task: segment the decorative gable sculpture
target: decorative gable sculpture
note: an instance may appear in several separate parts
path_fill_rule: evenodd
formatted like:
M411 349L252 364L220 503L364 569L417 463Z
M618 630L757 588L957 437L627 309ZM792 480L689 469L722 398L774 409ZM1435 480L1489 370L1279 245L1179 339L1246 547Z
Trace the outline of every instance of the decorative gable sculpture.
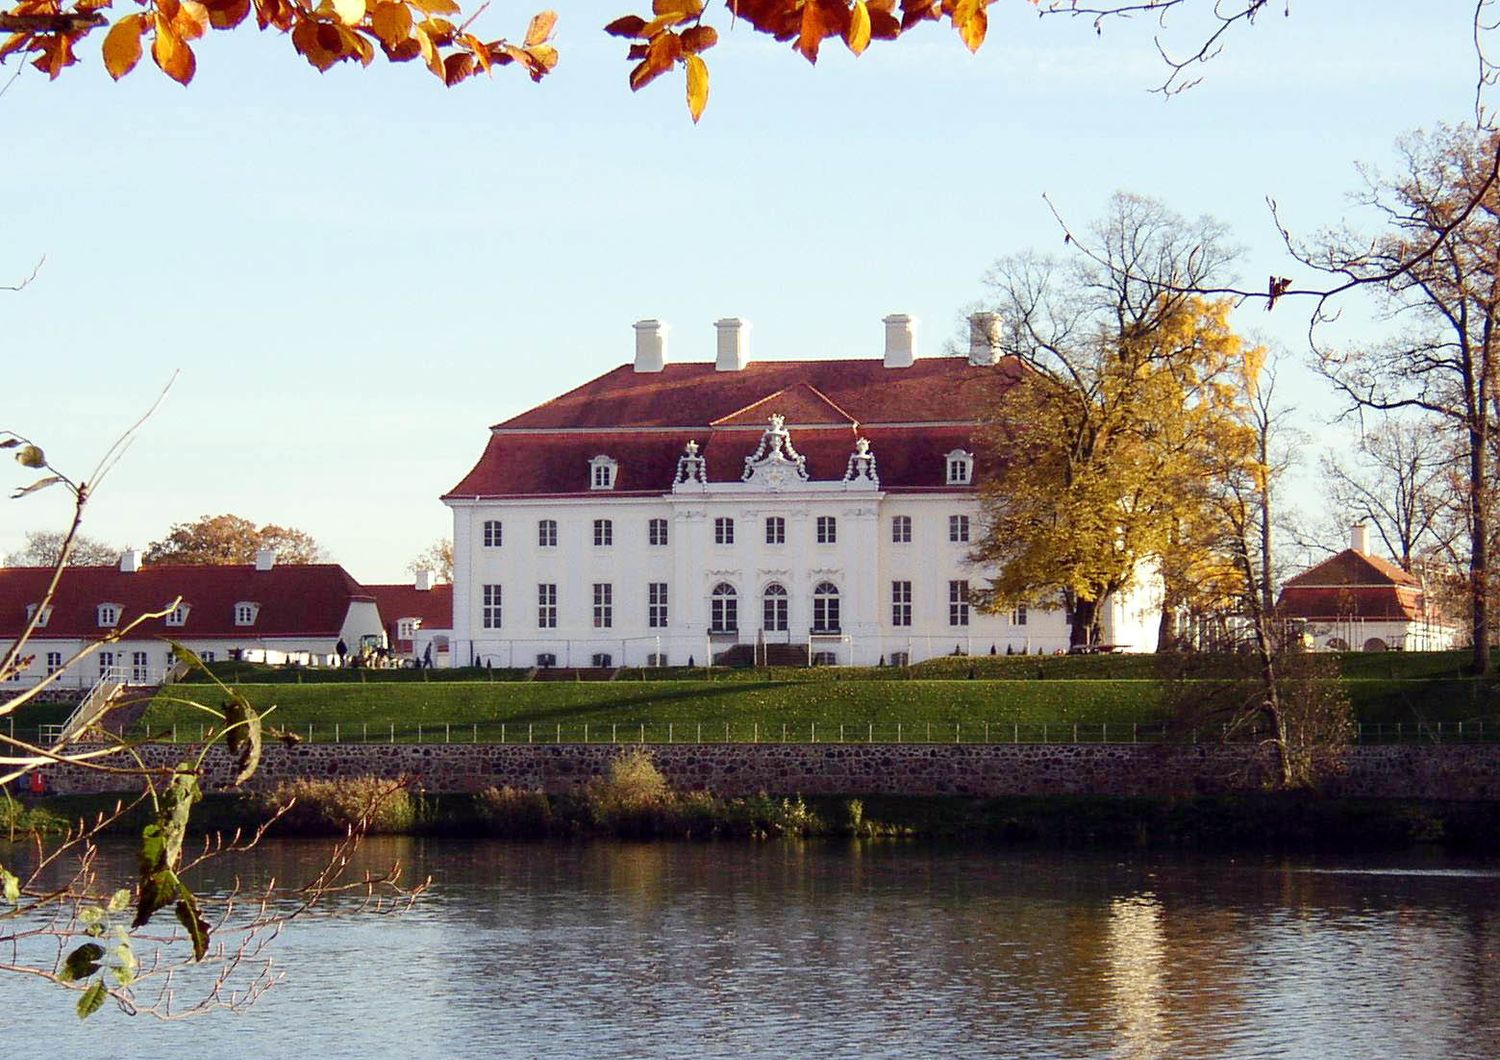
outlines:
M753 454L746 458L741 481L760 486L775 492L794 482L806 482L809 477L804 456L798 453L792 443L782 415L774 414L769 417L769 424Z

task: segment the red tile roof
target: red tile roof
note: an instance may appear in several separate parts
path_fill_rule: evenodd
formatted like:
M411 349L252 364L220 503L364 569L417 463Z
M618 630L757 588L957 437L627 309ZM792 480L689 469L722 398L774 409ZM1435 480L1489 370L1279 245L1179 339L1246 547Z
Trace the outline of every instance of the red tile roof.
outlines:
M97 606L109 602L121 606L121 625L146 612L160 610L180 594L189 611L184 626L167 626L164 619L151 620L138 627L138 635L184 639L219 638L253 640L284 637L338 637L351 601L373 599L341 566L334 564L281 564L262 572L251 566L154 565L126 574L116 566L70 567L61 580L48 624L35 635L42 639L95 638L103 631L98 623ZM15 638L26 626L28 605L39 603L51 577L51 568L0 568L0 638ZM260 605L253 626L238 626L233 619L236 603L252 602Z
M707 462L709 481L738 481L771 413L782 414L813 480L841 480L857 436L871 441L883 489L896 492L966 488L946 485L945 454L955 449L974 451L978 425L1015 377L1015 364L976 368L961 357L923 359L904 369L886 369L879 359L771 362L753 363L739 372L718 372L712 364L669 364L662 373L637 373L628 364L495 427L483 456L446 498L557 496L643 496L669 492L686 442L696 439ZM589 459L604 454L620 463L614 490L589 490ZM974 479L984 477L982 461Z
M1351 548L1344 550L1287 581L1286 586L1405 585L1420 585L1415 577L1390 561Z
M1289 617L1326 621L1354 618L1405 621L1420 621L1432 617L1426 614L1425 596L1418 579L1395 564L1379 557L1352 549L1345 550L1288 580L1278 603L1279 610Z
M656 496L670 491L680 456L688 440L698 440L711 482L740 481L746 457L752 456L761 438L760 430L704 428L700 431L634 433L586 432L558 434L494 434L475 468L446 496L499 498L539 495ZM975 427L948 425L912 428L839 428L791 430L792 444L805 457L812 480L842 480L857 436L869 439L883 490L895 492L973 489L946 485L946 454L956 449L975 451ZM603 453L619 461L615 490L590 491L588 460ZM974 480L982 482L986 465L977 459Z
M424 627L448 630L453 629L453 588L451 584L439 583L426 590L419 590L412 583L367 585L363 588L375 599L384 624L390 630L400 618L419 618Z
M1011 361L994 368L972 366L962 357L921 358L908 368L886 369L879 358L753 362L740 371L719 372L712 363L668 364L661 373L637 373L626 364L538 407L497 425L500 430L569 429L708 425L754 405L777 392L804 384L861 424L883 424L979 420L998 396L997 384L1014 378L1017 369Z

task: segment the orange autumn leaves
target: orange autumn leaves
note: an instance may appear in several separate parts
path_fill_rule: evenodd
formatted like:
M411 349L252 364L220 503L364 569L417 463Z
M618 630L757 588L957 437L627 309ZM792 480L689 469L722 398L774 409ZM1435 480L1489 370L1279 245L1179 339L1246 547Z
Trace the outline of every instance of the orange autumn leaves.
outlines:
M139 10L115 19L103 41L103 58L108 73L117 80L132 71L144 55L148 41L153 62L174 81L187 85L197 72L193 44L210 29L231 30L246 22L253 10L260 30L274 29L290 36L294 49L321 72L347 60L369 66L379 49L390 62L419 61L449 86L497 66L517 64L537 82L555 67L559 54L549 42L558 16L549 10L534 16L520 44L501 39L485 41L448 17L461 13L455 0L134 0ZM107 19L100 12L113 6L113 0L80 0L65 12L60 0L25 0L0 16L0 25L12 34L0 47L0 61L13 52L36 53L32 64L54 78L76 61L72 46ZM91 18L80 22L77 12L87 12Z
M211 30L232 30L246 23L253 11L258 28L286 34L296 52L321 72L347 60L368 67L379 51L391 62L417 61L450 86L498 66L517 64L538 82L555 67L559 54L550 42L559 16L551 10L534 15L521 41L483 40L469 29L474 19L463 20L458 0L117 0L129 13L116 13L114 0L24 0L0 9L0 33L11 34L0 45L0 63L13 54L31 55L33 65L53 78L78 60L73 47L87 34L107 26L102 49L105 69L117 80L135 69L148 50L155 65L184 86L194 78L198 64L193 44ZM987 37L989 0L725 0L731 26L742 24L785 42L814 64L824 41L837 38L857 57L876 40L893 40L920 23L948 21L971 52ZM700 119L709 98L710 76L703 54L719 42L719 30L704 22L706 0L652 0L651 16L627 15L607 24L606 32L629 39L630 87L636 91L678 66L684 70L687 106L694 123Z
M811 63L815 63L823 40L838 38L858 57L873 40L893 40L920 22L948 19L970 51L976 51L987 36L989 0L726 0L731 16L778 40L787 41ZM701 115L708 99L709 73L701 53L718 42L717 30L701 22L705 9L703 0L653 0L651 19L632 14L612 21L604 29L610 34L634 40L626 56L635 63L628 78L632 90L638 90L679 64L685 68L688 109L695 123Z

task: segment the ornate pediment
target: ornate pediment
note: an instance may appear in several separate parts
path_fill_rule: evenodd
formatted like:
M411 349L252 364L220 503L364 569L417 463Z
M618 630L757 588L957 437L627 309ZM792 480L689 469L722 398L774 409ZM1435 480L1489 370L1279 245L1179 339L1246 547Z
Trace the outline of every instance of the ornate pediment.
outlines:
M879 477L874 454L867 439L861 437L856 440L854 452L849 457L843 482L847 485L865 485L879 488Z
M688 440L683 453L679 458L673 484L674 490L693 486L706 487L708 482L706 460L700 453L700 447L695 440Z
M779 491L787 486L808 481L805 457L796 452L781 414L774 414L769 417L769 423L754 453L746 458L742 481L774 491Z

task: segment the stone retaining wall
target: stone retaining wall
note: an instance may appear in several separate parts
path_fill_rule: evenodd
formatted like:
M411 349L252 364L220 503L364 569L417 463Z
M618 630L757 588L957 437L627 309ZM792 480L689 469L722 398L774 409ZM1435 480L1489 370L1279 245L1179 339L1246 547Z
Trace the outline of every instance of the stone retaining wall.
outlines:
M1175 796L1259 790L1268 761L1250 748L1218 745L1110 745L771 744L688 745L646 745L669 782L682 789L706 789L722 795L777 794L1027 796L1068 795ZM473 792L492 785L568 793L607 771L609 762L627 748L605 745L379 745L320 744L291 747L267 745L260 770L248 787L264 789L293 778L413 775L425 791L439 793ZM1322 785L1327 794L1358 797L1448 800L1500 800L1500 745L1414 745L1354 746L1345 751L1340 772ZM54 766L46 771L50 791L63 794L130 789L130 781L74 766ZM186 748L154 744L140 749L149 765L171 766ZM229 775L227 755L217 748L210 755L206 788L221 787Z

